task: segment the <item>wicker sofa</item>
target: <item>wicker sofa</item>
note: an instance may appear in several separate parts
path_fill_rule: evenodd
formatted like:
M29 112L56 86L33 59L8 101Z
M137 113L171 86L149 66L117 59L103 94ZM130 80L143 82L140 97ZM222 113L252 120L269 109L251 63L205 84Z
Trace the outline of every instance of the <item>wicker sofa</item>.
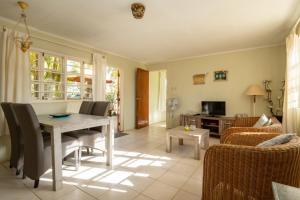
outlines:
M205 154L204 163L202 196L202 200L217 200L215 199L230 200L234 199L241 200L266 200L273 199L272 189L271 185L272 181L297 187L300 187L300 138L296 137L289 142L285 144L268 147L254 147L258 144L280 134L276 133L255 133L238 133L230 135L225 139L224 144L216 145L210 147Z
M234 133L247 132L265 132L278 133L282 133L282 124L274 117L272 117L272 120L273 124L269 126L265 126L260 128L254 128L253 125L258 121L259 117L245 117L243 118L236 118L233 123L232 127L229 128L224 130L222 134L221 133L220 143L224 143L224 142L228 136Z

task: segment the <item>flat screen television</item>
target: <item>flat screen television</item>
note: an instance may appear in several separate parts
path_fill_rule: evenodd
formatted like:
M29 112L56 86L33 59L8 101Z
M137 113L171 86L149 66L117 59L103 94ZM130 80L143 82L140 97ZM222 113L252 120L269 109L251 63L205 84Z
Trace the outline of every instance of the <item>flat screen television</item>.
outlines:
M202 101L202 112L203 114L207 114L211 116L222 116L226 115L226 103L223 101Z

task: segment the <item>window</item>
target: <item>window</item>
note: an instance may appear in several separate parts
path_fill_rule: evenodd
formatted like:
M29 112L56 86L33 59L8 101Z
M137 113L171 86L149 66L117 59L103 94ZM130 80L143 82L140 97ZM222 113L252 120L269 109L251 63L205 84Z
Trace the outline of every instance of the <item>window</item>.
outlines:
M79 100L83 99L88 100L92 100L93 97L92 92L92 85L94 77L93 66L89 64L84 63L82 60L70 59L64 56L53 55L36 51L30 51L31 77L31 91L33 100Z
M84 69L83 84L83 98L86 99L93 99L92 93L93 91L92 92L93 75L93 66L89 64L84 64L84 68L82 69Z
M71 60L67 60L67 80L66 84L67 90L67 99L81 99L81 81L82 83L81 76L81 63L77 61Z
M119 92L120 86L120 73L118 69L119 68L111 67L107 67L106 70L106 80L105 93L105 97L106 101L108 101L112 103L113 107L111 112L112 115L116 115L119 114L120 102L120 90Z

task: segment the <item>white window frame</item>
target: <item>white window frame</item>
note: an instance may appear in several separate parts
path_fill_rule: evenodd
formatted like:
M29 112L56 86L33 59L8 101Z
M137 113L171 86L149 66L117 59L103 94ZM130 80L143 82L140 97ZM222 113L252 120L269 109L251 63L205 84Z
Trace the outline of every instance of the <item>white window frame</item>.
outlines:
M93 94L95 77L95 73L94 66L89 62L85 59L53 52L46 50L35 48L31 48L30 52L31 51L38 53L38 67L40 67L39 72L39 80L37 81L40 85L39 90L39 99L37 99L32 96L31 95L32 102L40 103L55 102L67 102L74 101L93 100L84 98L84 76L88 76L92 78L92 86L91 84L92 92L92 97L93 99ZM41 99L43 98L44 90L44 86L43 86L45 82L43 79L44 65L43 54L48 54L46 55L61 57L62 59L62 70L61 74L62 84L63 89L62 92L64 94L64 98L55 100L56 99ZM67 96L67 60L72 60L80 62L81 66L80 67L80 77L81 81L80 86L80 98L78 99L68 99ZM93 69L92 70L93 75L88 75L84 74L84 66L85 64L92 65ZM30 88L32 94L31 85L36 81L31 81ZM31 67L30 65L30 69L31 71ZM31 77L31 72L30 75Z

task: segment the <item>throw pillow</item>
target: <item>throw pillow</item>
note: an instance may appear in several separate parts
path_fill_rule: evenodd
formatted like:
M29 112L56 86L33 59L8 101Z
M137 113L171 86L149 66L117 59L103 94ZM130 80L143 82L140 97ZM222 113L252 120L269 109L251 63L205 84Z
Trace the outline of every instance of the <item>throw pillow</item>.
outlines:
M273 123L272 119L270 118L266 124L263 125L265 126L271 126Z
M288 133L290 134L282 134L271 139L263 142L257 145L257 147L268 147L276 145L283 144L288 142L296 135L292 133Z
M258 121L253 125L254 128L258 128L262 127L267 123L269 119L268 118L265 114L262 114Z

